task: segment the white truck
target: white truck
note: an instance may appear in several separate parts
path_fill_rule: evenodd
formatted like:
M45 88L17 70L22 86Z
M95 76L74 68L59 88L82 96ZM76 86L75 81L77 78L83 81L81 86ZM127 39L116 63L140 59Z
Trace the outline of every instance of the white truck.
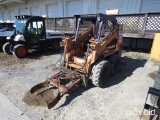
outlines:
M6 39L10 37L14 34L13 23L0 23L0 46L2 46L7 42L10 40Z
M39 16L33 16L23 15L21 16L16 16L16 20L13 26L14 26L15 30L15 34L9 38L7 38L11 40L10 41L3 45L3 51L8 54L12 54L17 57L20 58L22 58L26 56L28 52L29 49L36 49L36 50L49 48L53 50L53 51L57 51L60 50L60 42L65 35L65 33L61 31L51 30L47 30L46 27L47 22L45 21L49 18L44 18ZM48 19L52 20L51 19L51 18ZM54 18L53 19L54 21Z

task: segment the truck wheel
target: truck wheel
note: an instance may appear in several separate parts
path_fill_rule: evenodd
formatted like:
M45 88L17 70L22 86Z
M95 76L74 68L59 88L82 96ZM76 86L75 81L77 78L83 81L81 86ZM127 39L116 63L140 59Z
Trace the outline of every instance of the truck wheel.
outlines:
M59 51L60 49L60 43L58 42L53 42L51 47L52 51Z
M11 56L12 52L10 52L10 42L8 42L4 44L2 50L3 48L4 53L9 54L10 54Z
M114 54L110 56L109 55L108 60L111 64L111 75L115 75L119 69L120 61L120 59L119 54Z
M154 82L153 88L160 89L160 66L156 76L156 80ZM152 95L151 96L151 100L150 98L151 103L157 105L160 109L160 98L156 97L158 96Z
M25 45L19 44L15 46L14 45L13 51L13 55L18 58L24 58L28 53L28 51Z
M105 84L109 78L111 70L111 66L109 62L105 60L98 60L95 64L92 69L92 80L91 80L93 85L100 87L104 87Z

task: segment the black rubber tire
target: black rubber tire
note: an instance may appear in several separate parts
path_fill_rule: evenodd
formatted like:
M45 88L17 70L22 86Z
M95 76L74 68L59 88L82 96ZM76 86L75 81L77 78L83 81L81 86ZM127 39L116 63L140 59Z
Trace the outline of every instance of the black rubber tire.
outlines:
M11 55L13 53L11 52L10 51L10 44L11 46L10 42L8 42L4 44L2 48L4 53Z
M157 89L160 89L160 67L159 65L159 69L157 73L155 82L154 83L153 87ZM160 108L160 98L156 97L158 96L151 95L151 99L150 100L152 104L154 104Z
M91 81L94 86L100 87L104 87L105 84L109 78L111 69L111 65L110 64L107 60L101 60L103 59L99 60L95 63L95 64L92 69L92 77Z
M122 52L122 50L118 50L120 51L117 53L119 57L120 58L121 58Z
M51 48L52 51L59 51L60 49L60 42L56 41L52 43Z
M111 64L111 75L114 75L118 72L120 64L120 57L118 53L111 55L108 57L108 60Z
M15 57L19 58L23 58L27 56L28 52L28 51L25 45L21 44L17 44L19 45L15 45L13 48L13 51L12 52ZM21 48L23 50L25 50L25 52L21 54L18 53L24 52L19 50Z

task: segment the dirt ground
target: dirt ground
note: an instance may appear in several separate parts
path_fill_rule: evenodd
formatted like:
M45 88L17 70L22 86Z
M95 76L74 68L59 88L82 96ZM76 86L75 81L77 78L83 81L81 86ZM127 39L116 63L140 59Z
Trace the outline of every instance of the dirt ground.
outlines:
M147 93L149 87L153 86L154 81L158 68L158 64L152 61L148 60L149 54L144 53L132 52L123 52L120 69L117 75L110 77L104 89L92 86L94 85L90 84L88 89L80 88L73 92L69 95L65 95L54 108L48 110L45 103L38 103L37 101L40 97L36 98L32 103L28 97L30 88L39 83L44 81L47 78L55 74L57 71L53 69L55 63L60 57L60 53L54 53L46 51L33 51L29 54L28 58L22 59L18 59L10 55L6 55L0 50L0 93L4 94L13 104L23 112L18 116L26 116L32 120L73 120L77 119L82 120L136 120L140 119L140 115L142 111ZM147 120L147 114L142 120ZM6 117L1 120L9 119L11 119ZM0 112L2 112L2 109L0 105ZM49 94L53 94L50 91ZM17 112L13 114L18 114Z

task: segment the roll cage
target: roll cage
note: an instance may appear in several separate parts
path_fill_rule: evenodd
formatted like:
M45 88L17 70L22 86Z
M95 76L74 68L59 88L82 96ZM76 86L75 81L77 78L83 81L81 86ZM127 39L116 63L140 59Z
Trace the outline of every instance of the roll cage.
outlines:
M92 14L76 15L74 16L76 20L75 36L75 43L77 40L78 34L80 26L81 25L82 25L84 21L91 21L93 25L93 30L94 38L98 41L99 41L101 36L102 28L103 24L105 26L109 24L108 20L109 22L110 20L111 25L109 26L112 27L113 30L118 24L115 16L107 15L99 13L100 14ZM96 29L97 33L95 31L95 27L98 26Z

